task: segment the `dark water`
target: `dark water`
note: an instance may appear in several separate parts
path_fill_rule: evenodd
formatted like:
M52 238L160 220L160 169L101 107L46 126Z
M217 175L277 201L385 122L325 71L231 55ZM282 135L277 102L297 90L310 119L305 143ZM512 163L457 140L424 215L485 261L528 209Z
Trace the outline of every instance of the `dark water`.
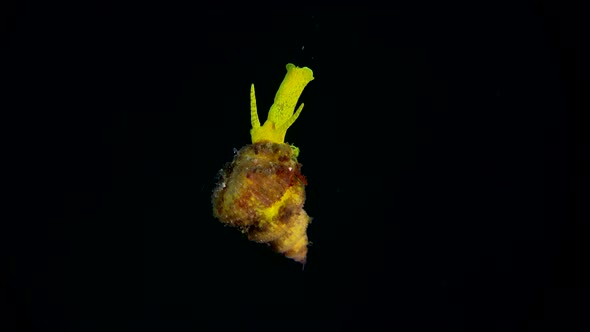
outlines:
M2 31L8 52L10 112L18 122L7 141L15 171L7 174L16 184L9 204L19 212L2 221L2 280L0 326L1 331L102 330L120 326L128 330L193 331L206 328L252 330L314 329L380 331L570 331L584 326L582 299L588 275L583 272L584 253L581 189L582 88L584 72L577 57L576 17L548 2L481 5L426 4L372 7L367 4L326 8L295 2L277 2L261 5L82 4L77 7L11 7ZM298 146L308 185L305 209L313 219L308 231L311 242L306 268L245 239L243 235L213 219L210 199L217 171L233 158L233 150L249 143L249 84L254 84L262 122L290 62L313 69L315 78L303 92L304 111L287 133L287 141Z

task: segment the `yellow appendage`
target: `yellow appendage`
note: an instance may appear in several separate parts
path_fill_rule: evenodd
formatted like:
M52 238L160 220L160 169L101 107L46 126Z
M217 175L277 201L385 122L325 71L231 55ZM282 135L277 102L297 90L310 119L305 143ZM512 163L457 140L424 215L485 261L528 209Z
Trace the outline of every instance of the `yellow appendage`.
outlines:
M275 97L274 102L269 111L267 120L261 127L257 111L254 85L251 86L251 121L252 125L251 134L253 143L257 143L263 141L268 141L276 143L284 143L285 135L287 130L295 121L299 116L303 108L304 104L302 103L295 113L295 107L300 96L307 84L314 79L312 70L306 67L301 68L291 64L286 64L287 73Z

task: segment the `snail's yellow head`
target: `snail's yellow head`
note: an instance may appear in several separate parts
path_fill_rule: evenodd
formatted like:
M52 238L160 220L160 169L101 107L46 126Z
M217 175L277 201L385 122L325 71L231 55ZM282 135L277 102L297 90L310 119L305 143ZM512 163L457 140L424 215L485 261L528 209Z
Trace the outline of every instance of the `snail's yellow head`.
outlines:
M295 113L295 107L300 96L305 87L310 81L314 79L312 70L306 67L300 68L290 63L286 65L287 73L275 97L274 102L269 111L267 120L261 127L257 112L254 85L251 86L251 121L252 125L251 134L253 143L264 141L268 141L278 143L283 143L287 129L291 126L301 113L304 104L302 103Z

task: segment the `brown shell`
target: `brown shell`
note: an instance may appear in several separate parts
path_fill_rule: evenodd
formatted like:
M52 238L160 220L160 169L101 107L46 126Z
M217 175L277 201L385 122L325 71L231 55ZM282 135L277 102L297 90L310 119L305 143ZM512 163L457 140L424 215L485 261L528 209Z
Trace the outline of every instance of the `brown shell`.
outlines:
M261 243L267 243L276 251L303 264L306 258L308 241L306 231L310 218L303 209L305 198L305 179L300 172L301 165L297 162L292 149L289 145L269 142L260 142L243 147L236 155L233 161L220 171L220 178L212 197L214 214L222 223L238 228L247 235L250 240Z

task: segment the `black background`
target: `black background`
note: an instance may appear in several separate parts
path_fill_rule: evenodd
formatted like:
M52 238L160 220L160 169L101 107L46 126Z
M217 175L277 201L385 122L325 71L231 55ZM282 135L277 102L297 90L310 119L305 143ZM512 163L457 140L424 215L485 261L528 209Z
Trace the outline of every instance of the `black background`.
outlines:
M9 197L5 204L18 212L2 220L1 331L102 330L118 327L129 330L196 331L207 326L245 330L326 329L424 331L570 331L587 328L586 222L582 194L586 156L583 147L588 69L582 46L581 16L576 9L547 2L495 2L490 4L434 3L322 6L290 1L200 4L118 3L102 1L79 4L5 5L2 27L6 89L5 158ZM285 139L301 148L300 161L308 180L306 210L314 219L307 232L312 243L306 268L244 238L242 234L219 223L212 216L210 198L217 171L233 157L233 150L249 143L249 85L254 82L262 121L289 63L312 68L315 77L299 100L307 105Z

